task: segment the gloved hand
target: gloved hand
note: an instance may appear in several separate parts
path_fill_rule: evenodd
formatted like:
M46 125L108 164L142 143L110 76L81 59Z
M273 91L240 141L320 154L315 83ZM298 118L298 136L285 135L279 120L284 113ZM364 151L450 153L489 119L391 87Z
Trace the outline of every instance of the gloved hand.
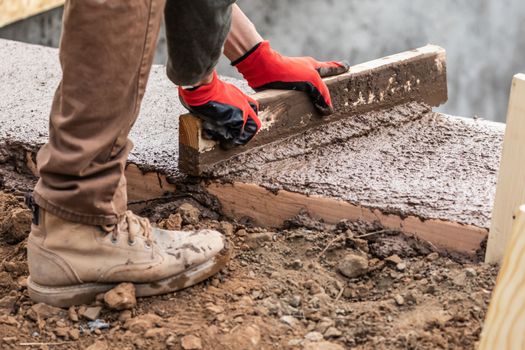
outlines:
M203 119L203 125L204 137L218 141L222 147L227 149L235 146L247 144L255 135L262 125L257 116L258 112L258 103L236 87L219 79L216 72L214 72L212 81L208 84L201 85L195 88L186 89L179 86L179 96L183 105L192 113Z
M329 90L321 78L346 73L349 69L349 64L346 62L320 62L310 57L286 57L281 55L272 49L268 41L263 41L253 48L241 58L232 63L244 77L252 88L257 91L267 89L299 90L307 93L318 110L324 115L329 115L333 113L333 108Z

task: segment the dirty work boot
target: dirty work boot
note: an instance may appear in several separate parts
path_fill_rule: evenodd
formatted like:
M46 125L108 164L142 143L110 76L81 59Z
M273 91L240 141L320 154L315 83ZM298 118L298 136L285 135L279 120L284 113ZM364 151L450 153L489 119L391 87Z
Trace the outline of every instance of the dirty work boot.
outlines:
M229 244L223 235L216 231L208 230L182 232L162 230L152 227L147 219L138 217L129 210L123 215L118 224L105 227L85 225L64 220L39 208L38 220L33 224L27 245L29 270L28 289L30 297L35 301L61 307L92 303L97 294L105 292L122 282L131 282L135 284L137 296L142 297L162 294L182 289L196 284L215 274L225 266L230 257Z

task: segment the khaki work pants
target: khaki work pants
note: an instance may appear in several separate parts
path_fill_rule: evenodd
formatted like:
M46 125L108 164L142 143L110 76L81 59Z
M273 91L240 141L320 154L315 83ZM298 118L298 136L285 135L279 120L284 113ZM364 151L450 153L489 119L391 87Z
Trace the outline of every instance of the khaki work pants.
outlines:
M49 128L49 140L38 153L37 162L40 178L34 190L35 201L40 207L67 220L94 225L114 224L125 211L127 206L126 183L124 172L127 157L132 147L128 134L138 115L152 63L163 12L165 16L169 57L166 74L175 84L193 85L213 70L218 60L231 23L231 7L235 0L150 0L68 0L65 5L60 50L60 59L63 75L53 100Z

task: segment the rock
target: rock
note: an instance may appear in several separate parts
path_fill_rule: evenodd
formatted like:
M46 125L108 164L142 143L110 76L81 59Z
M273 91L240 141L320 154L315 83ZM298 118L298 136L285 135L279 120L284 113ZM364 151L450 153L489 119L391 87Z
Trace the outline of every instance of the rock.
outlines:
M16 291L12 291L9 295L7 295L0 299L0 309L6 309L10 311L8 312L11 312L16 304L18 297Z
M401 262L397 264L396 267L397 270L403 272L401 271L405 271L407 266L405 262Z
M18 285L23 288L27 288L27 277L25 276L20 276L17 280Z
M300 307L302 299L301 296L297 295L295 295L288 301L289 305L295 308L296 308Z
M0 225L0 235L4 241L10 244L16 244L24 240L28 236L31 229L32 213L29 209L23 208L14 208L5 216L3 221Z
M234 234L239 237L243 237L247 236L248 233L247 232L245 229L240 229Z
M224 312L224 308L213 303L209 303L205 305L206 310L207 310L213 314L219 314Z
M261 233L255 233L247 235L245 239L245 244L247 244L251 249L255 249L265 244L264 243L272 241L275 233L271 232L263 232Z
M324 318L319 322L317 324L313 330L320 333L324 334L329 328L334 326L335 324L333 320L328 318Z
M324 289L316 282L312 280L309 280L304 283L304 287L309 290L310 294L313 295L324 293Z
M342 332L338 329L335 327L329 327L324 334L325 337L328 338L337 338L342 336Z
M310 342L318 342L323 340L324 338L324 336L319 332L310 332L305 335L304 339Z
M468 277L476 277L477 275L477 273L475 269L473 268L467 268L466 267L465 272Z
M303 339L292 339L288 341L288 346L293 347L299 346L303 343Z
M168 349L172 349L176 347L178 344L177 339L175 335L170 335L166 340L165 344Z
M108 350L109 348L107 342L102 340L98 340L96 341L88 347L87 346L86 350Z
M181 215L182 221L183 224L188 225L193 225L198 224L200 216L200 211L192 205L188 203L183 203L177 210L177 212Z
M417 298L415 294L411 292L409 292L404 296L405 302L409 305L413 305L417 304Z
M127 320L124 325L123 328L135 333L140 333L140 334L144 333L149 329L161 325L163 319L159 316L151 313L149 314L141 315Z
M166 328L153 328L148 330L147 330L144 335L145 338L150 339L164 340L167 337L168 331Z
M304 346L303 350L342 350L346 349L342 346L338 344L325 341L323 341L319 342L309 343Z
M228 237L230 237L233 235L234 231L234 228L232 223L226 221L222 221L220 222L219 231L221 232Z
M287 315L288 316L282 316L280 319L280 321L288 325L293 328L299 327L300 323L295 317Z
M301 260L298 259L286 264L286 268L295 270L299 270L303 268L303 264Z
M340 273L349 278L356 278L362 276L368 272L368 260L364 257L354 254L347 254L340 263L338 267Z
M54 333L57 337L64 338L68 336L68 331L70 330L66 327L57 327L56 329L55 327Z
M168 230L179 230L182 228L182 224L183 222L182 217L180 213L174 213L176 214L172 214L166 219L161 222L161 227L162 227Z
M1 315L0 318L0 324L4 324L10 326L14 326L18 328L20 324L19 323L16 319L15 317L7 315Z
M104 302L104 299L105 293L100 293L96 295L95 301L95 305L100 306L102 306Z
M403 297L400 295L398 294L394 296L394 299L397 305L400 306L404 305L405 301Z
M238 349L249 350L259 350L261 347L261 335L260 330L258 326L254 324L250 324L246 325L242 325L226 337L225 343L229 345L235 343Z
M272 298L267 298L262 301L262 306L266 308L268 310L269 314L277 315L281 314L282 310L282 309L281 305L279 301Z
M200 338L196 336L192 335L188 335L181 338L181 347L185 350L197 350L202 349L202 342Z
M439 253L435 252L431 252L433 253L428 254L426 258L429 261L434 261L438 259L439 257Z
M121 312L118 319L121 322L125 322L131 318L132 316L132 312L129 310L125 310Z
M114 310L125 310L134 308L138 304L135 295L135 286L131 283L121 283L116 287L105 293L104 297L104 301L108 308Z
M78 322L79 318L78 319L78 315L74 306L71 306L68 310L68 316L70 320L74 322Z
M385 259L386 262L389 263L393 264L394 266L398 264L403 262L403 260L397 255L392 255Z
M0 287L5 288L13 289L15 286L13 279L9 273L5 271L0 271Z
M10 337L3 337L2 339L2 343L5 344L15 344L17 342L18 338L16 336L12 336Z
M463 287L466 285L467 281L467 279L466 272L461 272L454 276L453 281L454 284L459 287Z
M68 335L71 340L78 340L80 337L80 332L79 330L75 328L70 328L68 332Z
M98 306L94 307L81 308L79 311L79 316L87 319L92 321L97 320L99 316L102 309L102 307Z
M350 240L354 245L357 249L363 252L368 253L369 251L368 241L367 241L363 239L355 238L351 238Z
M45 320L54 316L59 316L65 313L62 309L55 307L42 303L35 304L27 311L26 315L31 319L36 322L40 320Z

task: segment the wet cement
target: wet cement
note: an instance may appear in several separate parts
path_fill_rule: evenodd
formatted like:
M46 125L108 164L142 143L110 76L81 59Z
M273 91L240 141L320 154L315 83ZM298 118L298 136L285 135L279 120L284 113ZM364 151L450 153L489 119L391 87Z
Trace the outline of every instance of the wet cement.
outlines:
M36 148L46 142L48 135L48 118L54 92L59 83L61 74L58 58L58 50L44 47L0 39L0 143L12 145L21 143L29 147ZM128 160L138 165L143 169L160 171L174 178L184 177L178 170L178 116L187 112L179 101L176 87L167 79L164 66L154 65L151 74L139 117L130 134L134 147ZM242 81L230 78L223 78L247 92L254 92Z
M453 117L434 113L425 105L414 103L395 107L388 110L372 112L330 124L304 134L239 157L226 168L216 169L213 175L235 181L258 184L273 191L284 190L310 195L317 195L344 200L356 204L403 216L414 215L424 219L441 219L488 228L494 198L504 130L504 124Z
M497 171L504 129L503 124L452 117L432 113L426 105L411 104L384 111L376 111L344 119L286 140L265 146L231 160L214 169L208 176L219 181L239 181L255 183L273 190L283 189L306 194L317 194L346 200L353 203L403 215L411 214L423 218L434 218L487 227L494 197ZM52 96L60 78L57 50L0 40L0 145L5 148L7 144L23 145L35 149L47 140L47 122ZM163 67L154 65L140 116L130 136L136 145L129 160L141 167L170 175L170 179L179 183L187 180L178 170L178 115L184 111L178 99L176 90L165 76ZM247 86L234 79L235 84L248 91Z

